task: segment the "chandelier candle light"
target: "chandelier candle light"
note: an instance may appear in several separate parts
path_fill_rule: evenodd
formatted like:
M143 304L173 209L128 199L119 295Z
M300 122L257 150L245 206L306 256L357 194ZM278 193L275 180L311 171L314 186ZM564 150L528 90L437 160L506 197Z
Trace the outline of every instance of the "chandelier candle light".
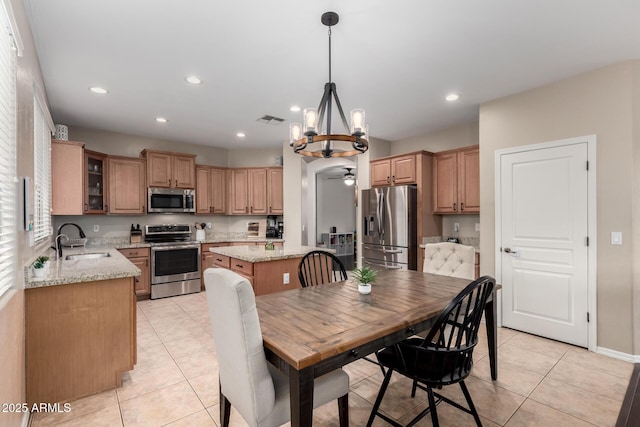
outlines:
M368 127L365 122L365 111L361 109L353 109L350 115L351 127L347 122L337 94L336 85L331 80L331 27L338 23L340 17L334 12L325 12L321 18L322 24L329 27L328 33L329 37L329 81L325 83L323 96L318 108L304 108L303 113L303 124L295 123L290 124L290 144L296 153L306 156L327 158L351 156L363 153L368 150ZM332 106L334 100L347 134L332 134L331 124ZM332 147L332 142L346 143L346 149L336 149ZM326 132L320 132L326 114ZM312 150L309 146L318 142L320 147L316 150Z

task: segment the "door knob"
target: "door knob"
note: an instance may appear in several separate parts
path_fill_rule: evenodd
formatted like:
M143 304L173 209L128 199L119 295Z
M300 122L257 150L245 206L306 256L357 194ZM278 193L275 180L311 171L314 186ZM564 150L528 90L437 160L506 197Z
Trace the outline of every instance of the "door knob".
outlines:
M507 248L503 248L502 251L515 257L519 257L520 254L518 250L509 248L510 247L505 247Z

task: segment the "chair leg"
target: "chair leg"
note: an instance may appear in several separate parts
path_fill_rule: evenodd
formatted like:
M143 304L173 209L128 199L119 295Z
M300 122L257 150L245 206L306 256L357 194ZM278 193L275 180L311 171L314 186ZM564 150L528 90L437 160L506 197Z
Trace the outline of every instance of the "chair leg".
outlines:
M427 386L428 398L431 411L431 413L432 423L433 427L439 427L439 421L438 421L436 405L433 391L431 387L432 386Z
M349 427L349 421L348 398L348 393L338 398L339 416L340 427Z
M470 394L468 390L464 381L460 381L460 383L459 383L472 414L473 415L476 422L477 426L481 427L482 425L479 416L471 398Z
M223 395L222 390L220 384L219 389L220 419L221 427L229 427L230 418L231 404L229 400Z
M417 385L417 380L413 380L411 395L412 398L414 398L416 393Z
M375 417L377 414L382 400L390 381L393 371L390 367L385 376L371 413L367 423L367 427L371 427Z

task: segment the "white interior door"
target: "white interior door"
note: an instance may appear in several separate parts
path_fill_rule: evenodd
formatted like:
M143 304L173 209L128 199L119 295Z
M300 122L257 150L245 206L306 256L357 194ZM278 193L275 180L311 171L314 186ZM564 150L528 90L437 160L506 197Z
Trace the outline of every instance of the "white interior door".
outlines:
M495 243L501 247L501 272L503 291L502 304L503 326L585 347L588 343L588 215L588 147L586 142L567 145L511 153L500 156L500 225L501 240Z

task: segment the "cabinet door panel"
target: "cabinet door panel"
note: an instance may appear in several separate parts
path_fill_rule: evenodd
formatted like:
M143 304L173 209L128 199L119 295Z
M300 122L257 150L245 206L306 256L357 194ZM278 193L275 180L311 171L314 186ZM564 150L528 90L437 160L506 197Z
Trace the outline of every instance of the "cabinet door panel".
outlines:
M148 152L146 158L147 158L148 176L148 185L151 187L172 187L172 170L171 155L162 153Z
M416 182L416 158L413 154L409 156L404 156L395 158L391 160L391 169L392 175L391 180L394 185L403 184L412 184Z
M134 277L135 292L136 296L143 295L150 295L150 277L149 262L149 258L133 258L129 261L141 270L141 275Z
M172 158L173 174L172 178L173 178L172 186L178 188L184 188L191 189L195 188L195 158L191 156L187 156L173 155Z
M248 197L248 173L247 169L234 169L230 171L229 199L229 210L231 214L249 214Z
M198 166L196 170L196 213L211 213L211 209L212 205L209 196L211 191L210 186L210 171L209 167L202 167Z
M268 194L269 214L283 214L283 172L282 168L270 168L267 170L268 176L267 186Z
M438 154L434 156L433 171L434 205L434 213L454 213L458 211L457 192L457 153L453 152L454 153Z
M114 159L110 158L109 161L109 212L113 214L141 214L145 213L145 190L144 186L145 168L144 161L137 159Z
M85 150L84 161L84 170L87 175L84 184L84 214L105 214L107 211L107 186L108 186L106 161L107 156L102 154Z
M477 147L469 150L461 150L458 154L458 167L459 175L458 190L459 212L464 213L480 213L480 207L479 171L479 150Z
M249 214L268 214L267 197L267 174L266 169L249 169Z
M52 141L51 148L52 202L52 215L81 215L83 214L84 160L83 143L63 142Z
M390 160L383 160L381 161L374 161L370 163L371 181L371 186L386 186L391 185L391 165Z
M226 169L212 169L210 171L210 196L212 209L212 213L217 214L222 214L226 213Z

